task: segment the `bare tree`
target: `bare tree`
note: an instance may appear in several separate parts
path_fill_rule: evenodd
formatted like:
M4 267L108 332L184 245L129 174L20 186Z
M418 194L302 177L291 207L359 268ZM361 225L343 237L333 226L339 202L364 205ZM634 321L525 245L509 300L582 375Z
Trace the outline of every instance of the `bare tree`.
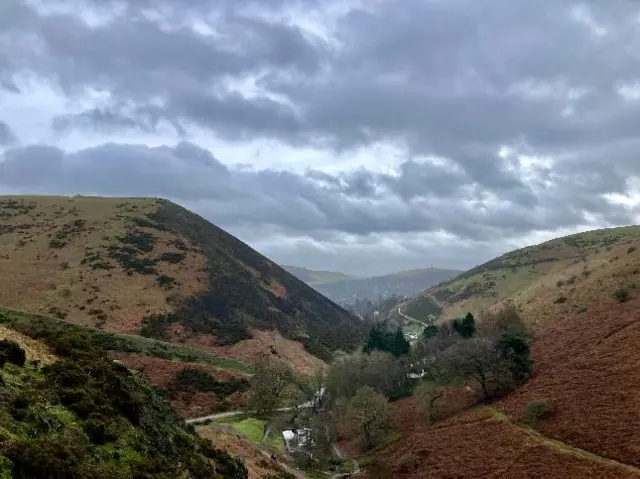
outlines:
M426 415L432 424L442 417L442 404L446 390L444 386L434 381L422 381L416 389L415 395L418 403L418 411L422 414Z
M366 448L372 447L384 432L388 430L390 426L390 408L387 399L381 394L377 392L370 386L364 386L358 390L356 394L349 403L348 408L348 420L351 425L352 429L362 436L365 441Z
M508 362L504 360L496 349L493 341L483 338L475 338L458 342L447 350L442 357L441 366L447 374L454 378L474 380L480 386L485 399L492 397L498 390L505 386L507 382L511 381L511 375Z
M249 410L255 410L259 415L270 414L276 409L282 406L293 384L293 373L285 364L268 354L262 354L257 361L255 368L255 372L250 381L250 385L248 403Z
M526 338L530 338L531 334L531 329L518 312L518 308L512 300L508 301L498 309L494 311L483 311L480 316L478 327L478 335L487 338L494 338L507 333L514 333Z

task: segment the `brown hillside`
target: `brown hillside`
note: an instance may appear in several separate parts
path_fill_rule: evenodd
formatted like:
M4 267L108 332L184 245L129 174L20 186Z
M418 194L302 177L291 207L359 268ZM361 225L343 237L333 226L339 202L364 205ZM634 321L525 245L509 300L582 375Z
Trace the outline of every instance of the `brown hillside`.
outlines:
M505 300L514 299L523 317L534 326L532 353L535 363L533 377L518 390L488 408L476 407L430 427L416 412L411 400L397 403L400 441L382 452L381 457L398 477L640 477L640 313L640 227L630 227L593 232L561 239L507 255L463 275L452 282L427 291L426 297L440 297L444 307L438 319L454 316L468 310L477 313L483 308L497 308ZM523 411L531 401L548 400L554 407L554 416L531 429L523 423ZM505 274L514 282L496 282L471 293L463 288L489 274L494 278ZM524 258L530 263L527 275L522 272ZM509 261L521 263L512 272ZM457 301L443 299L456 293Z
M256 330L279 330L283 337L304 344L302 351L282 356L292 358L291 365L317 363L311 354L327 359L335 349L350 350L362 341L363 333L359 320L322 296L235 238L196 215L167 201L151 199L34 196L30 197L0 197L0 305L31 312L57 316L72 323L100 328L106 331L135 334L194 346L231 355L261 346L270 347L259 335L252 339Z

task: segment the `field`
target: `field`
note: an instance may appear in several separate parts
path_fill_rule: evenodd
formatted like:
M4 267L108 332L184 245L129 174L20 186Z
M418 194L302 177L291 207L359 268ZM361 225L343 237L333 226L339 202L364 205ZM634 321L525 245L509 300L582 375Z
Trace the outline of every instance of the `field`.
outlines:
M218 420L216 424L228 424L236 431L246 438L253 444L257 446L261 445L264 432L264 427L267 425L268 421L261 419L251 417L238 416L234 417L229 417ZM269 434L265 440L264 444L281 451L284 451L284 440L280 434L275 435Z

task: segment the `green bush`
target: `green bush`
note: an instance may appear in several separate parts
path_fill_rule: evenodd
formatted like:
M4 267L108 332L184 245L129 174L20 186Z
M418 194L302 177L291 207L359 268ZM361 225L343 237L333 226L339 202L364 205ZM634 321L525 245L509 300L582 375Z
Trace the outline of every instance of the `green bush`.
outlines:
M629 291L621 285L619 288L614 291L613 296L615 300L621 303L627 302L631 297Z
M552 404L549 400L545 399L544 400L532 401L525 408L523 414L523 420L527 423L535 426L540 421L548 419L553 415L554 409Z

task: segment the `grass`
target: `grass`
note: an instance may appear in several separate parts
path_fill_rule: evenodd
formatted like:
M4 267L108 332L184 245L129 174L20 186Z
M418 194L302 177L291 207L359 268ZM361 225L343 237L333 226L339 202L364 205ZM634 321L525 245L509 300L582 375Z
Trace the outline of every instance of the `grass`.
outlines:
M216 356L204 351L144 337L119 333L111 333L95 328L68 323L56 318L22 312L6 308L0 308L0 323L17 329L26 328L38 328L44 331L54 332L58 331L69 332L78 332L95 344L106 350L147 355L183 362L210 364L220 369L227 370L247 376L251 374L252 367L233 359Z
M252 417L242 416L235 416L220 419L215 423L222 424L230 424L236 431L244 436L253 444L257 446L261 446L265 427L269 422L266 420ZM284 451L284 441L281 435L277 435L269 434L265 441L265 445Z
M536 289L547 287L559 288L567 285L571 286L580 281L587 281L601 264L608 264L611 257L635 250L636 246L629 243L640 241L640 226L631 226L590 231L552 240L541 244L513 251L474 268L429 290L425 294L407 301L403 306L404 311L411 316L420 319L433 315L439 320L455 318L471 311L475 314L502 299L513 298L521 304L528 299L537 296ZM556 305L565 302L568 295L556 295L552 300L557 300ZM436 308L438 304L443 308L439 313Z

